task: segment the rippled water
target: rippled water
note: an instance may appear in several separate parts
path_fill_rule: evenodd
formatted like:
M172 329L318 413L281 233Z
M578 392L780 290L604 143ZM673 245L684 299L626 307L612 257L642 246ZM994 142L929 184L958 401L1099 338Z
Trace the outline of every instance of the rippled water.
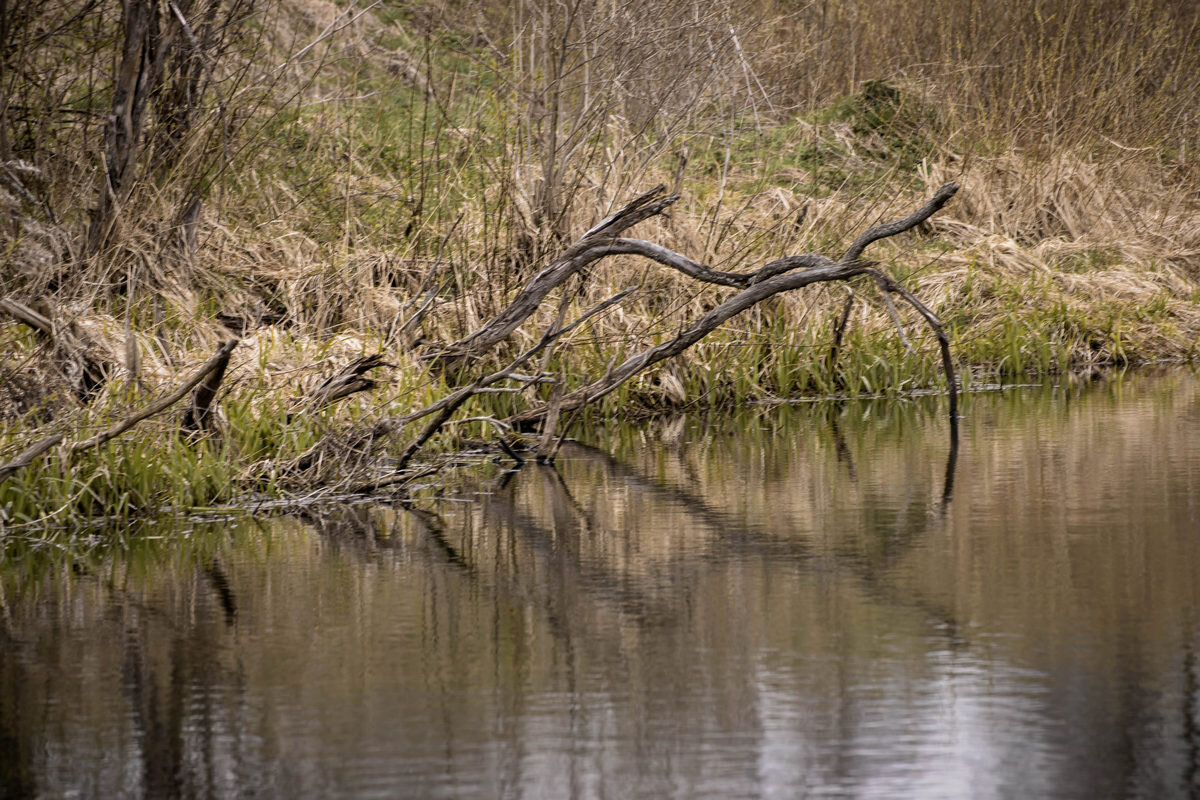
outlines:
M588 432L589 444L567 445L555 470L533 465L510 475L494 469L460 495L427 496L410 507L355 505L300 519L249 519L189 527L76 561L15 551L0 570L0 795L8 797L798 797L1174 797L1200 794L1200 382L1186 373L970 395L964 404L958 453L951 459L943 399L766 409Z

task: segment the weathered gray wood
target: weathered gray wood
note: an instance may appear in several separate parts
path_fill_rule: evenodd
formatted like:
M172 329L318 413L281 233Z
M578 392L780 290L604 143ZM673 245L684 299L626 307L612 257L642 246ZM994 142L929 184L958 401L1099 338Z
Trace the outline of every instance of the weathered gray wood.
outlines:
M192 401L181 422L181 427L184 432L192 435L216 432L213 410L214 401L222 383L233 350L237 343L236 339L226 342L209 363L207 371L195 389Z
M25 305L9 298L0 299L0 310L51 340L55 339L52 321L48 318Z
M54 434L38 441L19 454L12 460L0 466L0 483L5 480L20 469L30 465L35 460L47 451L58 444L65 438L63 434Z
M100 445L120 435L146 419L158 414L174 405L192 390L214 370L220 365L228 363L229 355L238 344L237 340L229 340L223 344L213 356L199 368L194 375L178 387L170 394L128 416L108 429L84 441L73 443L70 448L71 455Z
M781 292L824 281L843 280L869 272L870 263L853 263L811 268L806 270L777 276L755 284L715 307L674 338L657 346L638 353L590 384L563 397L560 411L569 411L597 401L617 388L626 381L653 365L681 353L719 327L725 322L760 302ZM507 420L512 425L523 425L541 419L549 410L545 404L513 416Z
M855 240L843 256L841 261L846 262L858 259L867 246L876 241L910 230L928 219L939 210L957 193L959 186L952 181L940 187L929 202L910 215L900 220L890 223L878 225L868 229Z
M390 367L394 366L384 361L381 353L359 358L348 364L335 374L326 379L306 397L296 401L294 407L305 408L312 411L316 411L353 394L374 389L378 384L377 380L366 375L370 371L380 367Z
M555 261L532 278L508 307L477 330L453 343L431 353L432 360L439 364L453 363L485 352L504 340L535 312L541 303L552 290L596 260L606 255L606 248L621 232L644 220L661 213L678 199L677 195L660 197L666 187L660 185L635 199L591 229Z
M568 326L547 331L538 342L518 356L505 367L484 377L402 417L380 420L345 444L344 449L368 452L378 443L393 437L409 424L430 415L436 415L434 420L426 426L418 436L403 449L395 470L401 471L424 444L447 422L458 408L475 394L487 387L513 376L521 366L558 339L574 330L591 318L619 302L635 290L627 289L592 308ZM318 464L331 444L324 438L285 466L283 472L287 474L297 474L311 469Z
M938 340L948 387L951 418L957 415L957 383L948 339L937 316L899 283L873 267L876 263L849 260L850 254L857 258L870 243L911 229L927 219L944 205L958 190L957 184L949 183L941 187L931 200L911 215L899 221L871 228L855 240L841 264L813 253L789 257L770 263L748 277L748 286L707 313L671 340L638 353L586 386L562 397L558 412L570 411L598 401L628 380L653 365L683 352L733 317L774 295L816 283L847 280L860 275L871 275L885 293L894 292L904 298L923 318ZM656 252L655 260L680 268L682 261L689 270L703 266L655 245L653 251L647 248L636 248L641 253ZM507 422L518 427L545 418L551 409L544 404L510 417ZM801 266L808 267L800 272L789 272Z
M620 233L649 218L661 214L678 199L678 195L660 197L666 188L659 184L592 228L554 262L533 277L506 308L474 332L432 353L433 362L444 365L482 354L504 340L534 313L550 292L597 260L612 255L640 255L701 281L743 289L797 269L827 268L838 263L820 254L799 254L778 259L751 273L735 273L716 270L656 244L639 239L619 238ZM856 239L840 262L844 264L856 262L871 243L909 230L925 221L950 200L958 190L957 184L947 183L940 188L929 202L904 219L870 228Z

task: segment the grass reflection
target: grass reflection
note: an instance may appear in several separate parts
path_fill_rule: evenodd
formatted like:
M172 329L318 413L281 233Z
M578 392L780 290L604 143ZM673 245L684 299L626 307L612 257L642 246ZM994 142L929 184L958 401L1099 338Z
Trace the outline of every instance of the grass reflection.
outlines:
M589 431L588 441L566 444L554 468L529 463L521 471L477 476L466 495L434 492L400 502L310 509L301 517L129 529L78 553L16 544L0 573L4 594L0 685L0 784L25 794L112 793L132 785L146 795L353 794L377 790L422 797L463 796L501 787L510 796L708 796L829 793L1050 795L1179 794L1195 772L1200 542L1194 537L1200 479L1200 382L1179 372L966 396L957 453L937 398L764 409Z

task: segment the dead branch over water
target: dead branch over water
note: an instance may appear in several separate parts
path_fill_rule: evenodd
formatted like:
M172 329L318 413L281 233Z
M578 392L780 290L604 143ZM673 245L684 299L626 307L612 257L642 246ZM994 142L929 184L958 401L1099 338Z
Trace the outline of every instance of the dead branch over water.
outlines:
M950 399L950 415L957 413L956 378L947 338L940 320L909 291L875 267L875 263L856 260L870 243L910 230L937 212L958 190L957 184L949 183L940 188L928 203L904 219L869 229L853 243L840 263L818 254L795 255L773 261L753 273L746 274L717 272L666 249L645 242L621 251L645 255L703 281L745 287L743 291L718 305L670 341L638 353L586 386L562 398L559 411L574 410L599 400L633 377L657 363L680 354L732 318L775 295L814 284L835 281L847 281L859 275L871 275L886 293L896 293L917 310L939 340ZM508 422L517 425L541 419L549 412L549 406L539 406L513 416Z
M461 376L467 363L503 341L537 310L551 291L591 264L611 254L637 254L679 271L697 280L741 289L666 342L635 354L582 387L568 393L558 384L549 401L513 415L503 424L518 428L541 422L545 424L538 458L553 459L555 447L550 446L559 415L596 403L630 379L661 362L681 354L734 317L775 295L817 284L869 276L886 295L897 294L917 311L938 340L947 383L950 417L957 415L957 381L948 339L939 318L912 293L881 270L875 262L858 260L871 243L911 230L941 209L959 189L955 183L946 183L928 202L901 220L869 228L854 241L840 262L819 254L802 254L780 258L750 273L720 272L652 242L617 237L635 224L665 212L678 196L662 196L666 188L660 185L638 197L588 231L560 257L532 278L505 309L460 341L430 350L429 357L433 369L449 369ZM477 379L431 405L400 418L378 422L356 438L351 449L361 454L404 429L407 424L434 413L436 417L405 447L394 468L403 472L418 450L450 420L455 410L482 388L510 377L516 370L553 341L620 300L627 291L594 308L566 328L547 330L539 342L498 372ZM330 442L322 442L291 465L292 472L305 470L318 461ZM845 324L839 327L830 357L835 360Z
M662 185L644 193L585 233L578 241L526 283L507 307L457 342L429 347L426 366L459 385L440 399L405 415L369 421L356 432L333 431L299 456L271 467L272 472L304 485L331 481L366 492L404 483L414 458L474 395L502 381L516 381L524 386L549 380L544 374L524 375L516 371L590 319L624 300L634 289L627 289L588 310L564 327L561 313L535 344L495 371L471 374L475 364L531 318L554 289L608 255L638 255L702 282L740 290L686 326L672 339L632 355L571 392L557 379L549 402L534 405L503 420L490 420L502 431L543 423L539 460L552 460L563 438L555 440L559 417L596 403L635 376L684 352L727 322L775 295L823 283L848 282L865 275L887 296L894 293L914 308L938 340L949 397L949 415L957 415L957 383L949 342L940 320L922 301L873 262L860 258L871 243L906 232L930 218L954 196L959 186L947 182L925 204L903 219L869 228L852 243L839 262L815 252L776 259L751 272L721 272L655 243L619 236L638 223L664 213L679 197L666 194ZM193 376L163 398L127 415L106 431L66 446L68 456L100 446L170 407L195 389L191 404L179 426L190 438L214 431L214 404L237 340L229 340ZM307 398L291 402L294 409L317 410L357 392L372 390L379 384L364 373L386 365L381 354L359 359L317 387ZM26 466L66 438L58 434L40 440L0 468L0 481ZM0 309L46 335L55 331L46 318L8 301ZM377 455L384 445L426 417L431 417L391 461L381 462ZM838 358L848 314L843 313L827 356L831 364ZM375 476L364 483L363 470ZM381 477L379 467L389 465Z

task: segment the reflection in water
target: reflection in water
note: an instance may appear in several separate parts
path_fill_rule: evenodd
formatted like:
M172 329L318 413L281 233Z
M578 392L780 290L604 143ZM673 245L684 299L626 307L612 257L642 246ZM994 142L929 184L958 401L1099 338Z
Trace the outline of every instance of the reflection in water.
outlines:
M1174 374L1079 389L1057 388L967 397L956 437L935 401L821 406L593 432L606 445L567 444L554 468L534 464L485 480L464 497L339 508L303 519L200 526L75 564L13 551L0 575L0 796L760 797L1179 796L1200 791L1200 589L1200 383Z

